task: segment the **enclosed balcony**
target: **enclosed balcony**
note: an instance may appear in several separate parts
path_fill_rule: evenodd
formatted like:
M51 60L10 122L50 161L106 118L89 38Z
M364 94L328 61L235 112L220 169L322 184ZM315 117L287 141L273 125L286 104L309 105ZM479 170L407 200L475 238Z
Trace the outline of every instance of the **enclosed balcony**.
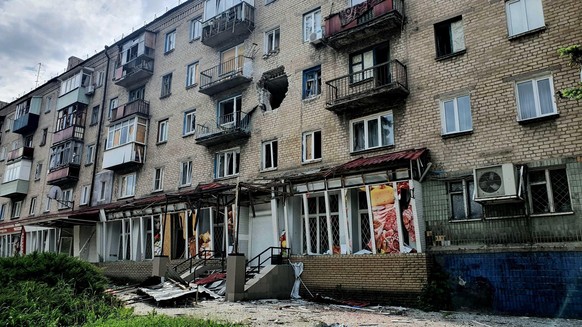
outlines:
M137 99L119 107L112 109L110 119L111 123L112 122L134 115L139 115L144 117L149 118L149 102L141 99Z
M252 80L252 58L242 56L238 56L231 59L227 60L216 66L207 70L201 72L200 77L200 83L199 92L211 96L226 90L229 90L238 86L248 83Z
M19 179L3 183L0 186L0 197L4 197L14 199L19 199L23 198L27 195L29 187L29 180L24 180Z
M339 113L351 110L355 111L369 108L372 106L380 104L387 105L393 105L404 99L408 96L409 92L407 84L407 78L406 67L397 60L384 63L331 80L326 82L327 90L326 108L334 112Z
M154 59L147 56L143 56L135 59L122 66L116 68L115 73L113 80L118 85L127 88L131 88L143 84L152 76L154 67Z
M6 165L4 172L3 180L0 186L0 197L5 197L15 199L19 199L25 197L28 192L29 186L29 181L32 164L32 160L24 160L14 161Z
M79 178L80 170L79 165L75 164L71 164L49 171L47 178L47 185L57 185L61 186L71 184L77 182Z
M201 125L199 124L196 129L196 143L209 147L222 143L237 140L243 141L250 137L251 130L250 125L250 114L238 111L236 112L220 116L217 121L212 121Z
M396 33L400 33L404 17L403 12L403 0L367 0L367 1L333 14L325 18L325 36L328 45L337 50L354 45L357 43L367 44L374 43L372 39L384 40L388 39Z
M103 169L108 169L115 170L132 168L137 169L143 165L145 157L145 145L132 142L121 146L106 150L103 155Z
M33 158L34 150L34 148L30 147L23 147L16 149L9 152L8 153L6 161L9 162L21 159L27 159L29 160Z
M246 2L242 2L228 9L202 23L202 38L201 42L207 46L214 48L228 48L241 43L249 36L254 29L254 7Z
M33 132L37 129L39 120L39 115L30 112L21 116L14 120L12 132L25 135Z

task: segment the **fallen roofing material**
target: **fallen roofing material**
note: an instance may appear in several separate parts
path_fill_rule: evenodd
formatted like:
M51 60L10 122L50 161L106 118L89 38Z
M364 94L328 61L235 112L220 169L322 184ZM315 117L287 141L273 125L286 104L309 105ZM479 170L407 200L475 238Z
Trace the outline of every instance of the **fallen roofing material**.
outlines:
M149 288L146 287L142 288L138 288L138 292L142 292L152 297L157 302L170 300L182 297L188 295L197 293L197 288L187 289L183 289L170 282L163 282L165 283Z

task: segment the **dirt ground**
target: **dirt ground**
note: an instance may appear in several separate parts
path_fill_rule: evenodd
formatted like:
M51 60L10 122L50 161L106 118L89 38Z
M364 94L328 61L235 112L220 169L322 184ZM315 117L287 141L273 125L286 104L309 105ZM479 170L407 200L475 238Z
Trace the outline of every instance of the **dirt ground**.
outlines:
M192 301L184 302L178 307L160 307L151 302L137 302L127 305L134 308L136 314L148 314L155 310L159 314L163 314L171 316L182 316L189 315L194 317L245 324L249 326L286 326L311 327L316 326L323 327L327 326L331 327L356 326L366 327L379 326L474 326L478 327L497 326L508 326L541 327L552 326L567 327L582 326L582 321L578 320L536 318L528 317L500 316L458 312L425 312L414 309L395 307L369 307L358 309L345 306L313 303L301 300L266 300L230 303L220 299L196 302Z

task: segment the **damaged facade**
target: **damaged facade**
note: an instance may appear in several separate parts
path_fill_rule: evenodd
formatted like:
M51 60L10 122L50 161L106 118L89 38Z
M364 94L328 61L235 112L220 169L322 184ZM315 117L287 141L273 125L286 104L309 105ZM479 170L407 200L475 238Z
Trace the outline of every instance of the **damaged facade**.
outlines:
M580 73L555 53L558 47L576 43L582 6L575 0L557 2L544 0L434 2L391 0L343 1L206 1L187 1L85 61L71 57L67 72L0 109L2 120L0 207L0 256L43 251L58 251L106 266L123 262L122 270L164 254L176 263L196 256L221 257L236 251L251 259L273 246L289 247L293 261L305 262L304 279L309 287L322 293L373 294L372 301L411 303L419 294L435 261L450 274L452 283L461 277L469 286L455 291L457 301L481 303L489 309L518 313L552 314L557 308L536 302L541 298L527 286L516 286L508 270L525 271L537 267L527 282L560 305L567 295L582 299L570 262L582 263L578 245L582 238L582 135L579 103L554 96L557 91L578 82ZM561 290L539 288L544 269L552 271ZM532 294L522 299L510 298L513 293ZM378 278L389 269L393 278ZM474 285L486 285L484 294ZM355 273L366 277L353 281ZM574 309L565 303L566 314Z

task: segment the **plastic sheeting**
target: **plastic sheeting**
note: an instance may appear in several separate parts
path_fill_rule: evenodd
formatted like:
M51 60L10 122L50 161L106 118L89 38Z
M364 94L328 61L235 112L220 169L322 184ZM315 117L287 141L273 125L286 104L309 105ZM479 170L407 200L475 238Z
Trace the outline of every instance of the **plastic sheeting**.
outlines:
M302 262L298 262L296 263L290 263L293 269L295 277L295 281L290 295L292 299L300 299L301 297L299 294L300 287L301 281L300 277L303 271L304 267L303 263Z

